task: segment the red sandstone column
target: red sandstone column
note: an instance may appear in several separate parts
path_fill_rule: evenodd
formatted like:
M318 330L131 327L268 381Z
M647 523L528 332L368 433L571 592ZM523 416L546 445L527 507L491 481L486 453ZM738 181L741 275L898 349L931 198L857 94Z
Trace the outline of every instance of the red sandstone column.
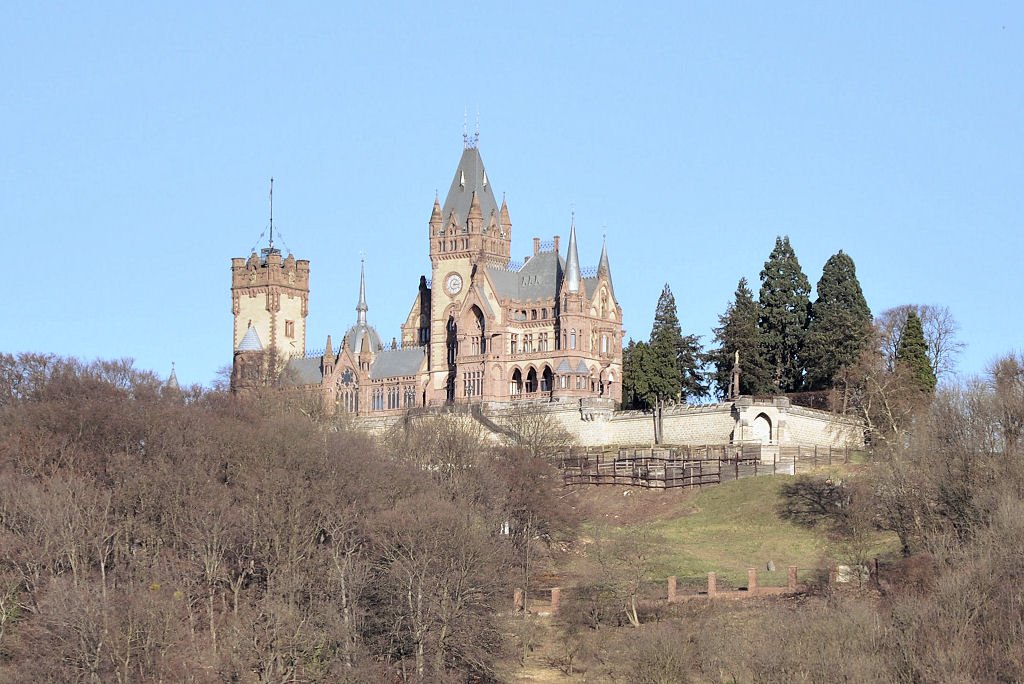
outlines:
M748 568L747 572L748 576L748 593L752 594L757 592L757 572L756 568Z
M676 599L677 585L677 576L670 576L668 579L667 590L668 598L668 602L672 602Z
M555 614L558 612L560 604L560 587L556 587L551 589L550 606L550 610L551 614Z
M710 599L715 596L717 592L716 572L709 572L707 579L707 593Z
M797 584L797 566L788 566L788 589L795 592Z

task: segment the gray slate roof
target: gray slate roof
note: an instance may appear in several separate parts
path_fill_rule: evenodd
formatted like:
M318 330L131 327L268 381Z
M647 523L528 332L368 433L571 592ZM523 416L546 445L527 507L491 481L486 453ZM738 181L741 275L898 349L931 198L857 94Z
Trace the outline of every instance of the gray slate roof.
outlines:
M292 357L286 364L281 379L282 385L291 386L317 385L321 384L323 377L320 357L304 358Z
M256 331L254 327L250 325L239 344L237 351L262 351L263 347Z
M381 338L373 326L363 323L357 323L348 330L343 339L347 342L349 349L356 354L360 353L364 339L369 343L368 351L377 352L382 346Z
M533 299L549 299L556 298L564 267L563 260L555 251L540 253L530 258L519 271L511 271L493 267L487 267L487 275L500 297L522 300Z
M410 348L381 351L376 357L370 371L370 378L375 379L393 377L400 377L416 375L420 370L426 358L424 348L415 347Z
M456 213L461 225L465 225L472 200L473 192L477 192L484 224L486 226L493 211L497 216L498 210L489 180L485 184L486 174L479 150L475 147L468 147L464 150L442 209L442 220L447 222L453 209Z

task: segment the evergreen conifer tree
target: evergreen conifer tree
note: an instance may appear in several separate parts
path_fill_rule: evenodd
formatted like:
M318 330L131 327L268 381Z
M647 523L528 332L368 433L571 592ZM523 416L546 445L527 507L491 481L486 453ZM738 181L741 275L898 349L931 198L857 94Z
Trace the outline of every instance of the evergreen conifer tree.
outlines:
M793 392L802 389L804 373L800 357L802 350L810 306L809 295L810 285L789 242L789 237L777 237L774 248L760 273L761 286L759 298L760 313L759 320L764 356L772 374L772 389L776 392Z
M745 278L741 278L736 289L733 302L729 304L725 313L719 316L719 327L715 328L715 341L720 345L708 355L714 367L713 376L717 395L724 399L729 395L735 352L739 351L740 367L740 394L758 394L770 392L771 386L771 374L765 363L761 346L760 331L758 327L759 309Z
M807 389L820 390L832 387L840 370L853 365L870 343L872 317L856 274L855 264L850 256L840 251L826 262L816 289L818 297L812 306L805 340L803 358L806 374L805 381Z
M642 342L637 343L632 338L623 349L622 380L622 407L628 409L643 409L647 408L640 395L640 386L642 382L639 377L644 361L643 356L646 351L646 344ZM642 344L643 348L639 349Z
M658 399L664 402L683 401L690 397L699 397L707 392L707 386L702 372L703 352L697 335L683 335L678 318L676 302L667 283L658 299L649 345L653 356L653 371L659 375L657 386Z
M659 391L663 390L663 383L659 382L659 376L657 364L651 349L648 343L642 341L634 344L630 354L630 378L629 382L633 408L645 410L655 407L658 403Z
M900 339L896 355L897 367L905 368L911 383L923 393L933 393L936 386L937 379L928 357L928 348L924 335L921 320L916 312L912 311L908 315Z

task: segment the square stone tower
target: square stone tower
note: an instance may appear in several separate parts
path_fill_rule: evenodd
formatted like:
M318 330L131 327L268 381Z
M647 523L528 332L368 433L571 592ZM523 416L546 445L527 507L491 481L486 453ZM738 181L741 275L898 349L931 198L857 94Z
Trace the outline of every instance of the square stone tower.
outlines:
M262 249L259 256L255 251L247 258L233 258L231 288L234 321L233 350L238 350L250 327L254 330L263 351L274 350L281 361L296 355L304 355L306 347L306 319L308 312L309 284L309 260L296 260L292 254L283 259L280 250L271 247Z

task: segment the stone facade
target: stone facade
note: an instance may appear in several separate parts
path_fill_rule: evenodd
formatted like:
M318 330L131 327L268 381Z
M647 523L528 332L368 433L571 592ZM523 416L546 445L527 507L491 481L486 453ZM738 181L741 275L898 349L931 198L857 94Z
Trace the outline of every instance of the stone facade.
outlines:
M343 335L337 352L329 335L322 354L295 353L305 349L305 314L308 296L308 263L289 256L284 263L302 265L304 279L289 281L291 271L278 272L280 252L232 260L232 292L235 303L235 390L243 390L255 378L241 369L257 367L257 356L273 349L272 357L284 359L277 383L319 392L327 412L344 411L362 417L406 412L409 408L531 400L562 401L620 397L622 352L622 311L615 298L608 255L603 246L598 266L589 272L580 266L574 220L571 224L564 258L559 236L546 243L534 237L532 254L521 265L511 262L512 221L504 199L499 208L475 141L467 141L443 206L435 197L426 234L432 277L421 276L410 312L401 328L401 347L395 339L386 348L376 330L368 322L364 275L361 271L356 323ZM280 307L301 293L301 321ZM302 335L302 343L281 335L285 324L290 332Z
M636 411L619 411L622 365L622 311L615 298L608 255L603 245L598 266L588 271L580 266L574 220L563 257L559 235L546 243L534 237L532 252L521 265L511 262L512 224L507 203L497 204L477 146L467 141L443 206L436 197L426 228L431 277L421 276L408 316L401 326L401 347L395 338L387 347L369 321L364 270L361 266L356 320L342 336L337 351L330 334L321 352L305 353L309 289L309 263L269 247L246 258L232 259L232 296L234 320L232 389L242 391L255 384L271 382L319 397L326 411L351 414L360 426L375 433L385 430L407 415L460 406L463 417L487 415L484 426L500 423L502 411L525 402L546 412L583 446L650 445L655 437L653 415ZM663 412L663 440L666 444L693 445L860 446L863 442L862 425L818 411L792 406L786 397L763 399L739 397L735 401L704 406L674 406Z

